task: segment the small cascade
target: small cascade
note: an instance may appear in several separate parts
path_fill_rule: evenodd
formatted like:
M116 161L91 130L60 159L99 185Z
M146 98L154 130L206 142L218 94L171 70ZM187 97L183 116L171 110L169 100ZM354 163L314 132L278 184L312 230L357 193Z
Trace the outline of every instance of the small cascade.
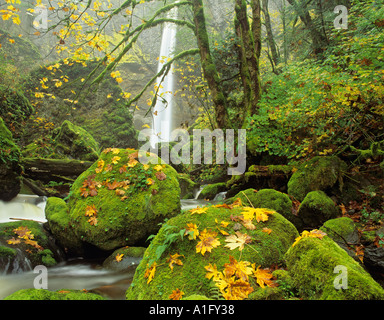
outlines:
M174 74L171 69L165 78L161 77L157 79L157 82L160 87L158 94L157 102L154 109L153 133L152 140L152 145L161 142L169 142L171 134L172 128L173 97L174 91ZM173 23L165 23L162 38L161 46L158 69L158 73L162 69L165 63L173 56L176 45L176 40L177 26ZM177 19L178 8L176 7L168 13L167 18L170 19Z
M22 220L32 220L44 223L48 220L46 220L45 213L46 197L33 196L29 195L19 195L10 202L4 202L0 201L0 223L12 222L19 219Z
M228 192L226 190L225 192L221 192L215 196L214 200L212 201L222 201L226 199L226 196Z

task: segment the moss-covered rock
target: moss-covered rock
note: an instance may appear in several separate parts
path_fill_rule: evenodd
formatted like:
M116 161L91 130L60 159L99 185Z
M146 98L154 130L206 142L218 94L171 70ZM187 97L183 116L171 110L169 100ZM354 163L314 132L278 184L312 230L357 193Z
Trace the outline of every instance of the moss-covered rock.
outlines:
M61 255L57 255L58 249L54 244L49 234L40 223L32 221L19 221L17 222L13 222L0 224L0 273L6 272L5 273L28 271L32 268L38 265L44 265L47 267L55 266Z
M251 205L256 208L260 208L261 206L274 210L282 215L289 220L292 221L292 202L289 197L289 196L281 192L271 189L264 189L258 191L254 189L248 189L238 193L232 198L235 199L240 198L244 205Z
M1 187L0 192L0 200L8 201L14 198L20 192L21 186L21 175L22 169L19 164L20 158L20 151L13 139L12 133L8 129L5 124L1 117L0 120L0 183Z
M299 201L302 201L309 192L317 190L325 191L335 186L339 182L342 187L342 178L343 174L347 169L347 164L335 156L322 157L318 156L302 164L294 174L293 174L288 183L288 194L294 197Z
M146 248L142 247L126 247L115 250L103 263L103 267L115 271L126 271L130 269L135 268L139 264L141 260L144 255Z
M200 194L199 193L198 199L202 199L213 200L218 193L226 191L226 183L214 183L216 184L211 184L204 187Z
M286 255L287 268L293 284L300 298L314 300L378 300L384 299L384 289L363 269L359 263L355 261L329 237L325 236L323 239L307 237L302 239L294 246L289 249ZM337 290L334 282L341 283L337 277L341 273L334 273L336 266L342 266L346 268L347 272L348 288Z
M52 137L54 140L54 153L73 159L77 159L87 161L96 161L99 156L99 146L92 136L92 135L82 128L71 123L69 120L65 120L62 125Z
M242 217L243 207L235 207L231 209L226 206L217 206L205 207L197 212L188 211L168 221L152 241L136 271L133 282L127 293L127 299L131 300L154 299L166 300L174 290L179 289L185 293L185 297L196 295L206 296L211 299L221 295L220 291L213 281L206 277L207 271L205 267L211 264L216 266L218 271L224 271L225 264L229 264L231 256L240 261L247 261L263 268L284 264L283 256L298 235L296 228L287 220L278 213L271 214L266 222L254 222L255 226L254 230L246 229L240 222L239 217ZM225 246L228 235L235 235L235 231L250 236L249 242L240 253L238 247L233 250ZM221 243L210 251L203 254L197 251L197 246L207 232L215 232L214 237ZM180 254L178 258L183 265L173 264L173 272L170 267L170 255ZM184 235L188 226L196 226L200 235L193 239L194 232ZM156 266L153 279L149 282L148 273L149 267ZM256 289L258 284L250 277L250 284ZM266 233L264 227L272 230L271 234Z
M304 227L315 228L319 227L328 220L332 219L337 218L340 213L340 211L331 198L326 195L323 191L314 191L307 194L307 195L300 205L298 212L298 217L302 220Z
M106 300L102 296L93 293L87 292L80 290L69 290L65 289L56 291L57 292L50 291L43 289L22 289L12 294L4 299L5 300L65 300Z
M191 180L189 176L186 174L179 174L178 178L180 186L181 192L181 198L184 199L193 199L195 191L199 186L200 185Z
M159 231L159 224L165 220L171 218L180 213L181 208L180 199L180 189L176 171L168 165L144 165L138 162L138 152L132 149L109 149L103 151L99 159L75 181L71 189L67 208L57 200L52 200L58 204L56 209L49 201L45 211L55 237L63 243L70 245L70 237L75 240L74 248L67 249L77 249L77 243L82 243L84 247L91 246L104 251L114 250L126 246L139 246L146 242L147 237ZM63 235L63 230L69 230L67 235Z
M319 229L323 231L343 249L353 258L357 261L359 261L359 257L356 255L356 251L351 249L350 244L358 244L360 240L359 232L357 227L352 219L347 217L340 217L338 218L329 220L324 223L324 225Z

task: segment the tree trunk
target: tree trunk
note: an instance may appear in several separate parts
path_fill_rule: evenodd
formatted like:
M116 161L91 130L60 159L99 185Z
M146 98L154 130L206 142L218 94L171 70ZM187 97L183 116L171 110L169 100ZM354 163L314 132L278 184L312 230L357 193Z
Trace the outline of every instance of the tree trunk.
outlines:
M267 33L267 39L268 45L271 51L272 60L273 64L272 67L275 73L278 75L279 71L277 67L279 63L280 58L278 54L277 48L274 39L271 23L271 21L268 8L268 4L269 0L262 0L262 10L264 15L265 21L265 25Z
M66 182L74 180L91 166L93 165L93 162L89 162L74 160L61 160L51 159L29 158L23 158L22 161L22 165L24 168L24 176L33 180L39 180L45 182L53 181L60 182Z
M251 0L252 15L253 21L252 28L249 23L247 8L247 4L245 0L236 0L235 9L235 27L236 33L240 40L239 56L241 63L241 76L243 84L244 96L244 105L245 109L244 120L257 112L259 99L261 94L260 74L259 69L259 59L261 51L261 30L260 7L260 0Z
M203 4L203 0L192 0L193 12L195 27L195 32L197 39L204 75L210 89L215 107L216 118L217 124L220 129L227 129L231 127L228 117L227 104L227 100L221 85L221 81L211 54L210 49L208 33L206 28L206 24Z
M308 30L312 41L313 52L317 55L321 54L326 48L328 41L320 31L316 29L305 2L303 2L300 4L297 3L296 0L287 0L293 7L296 12Z

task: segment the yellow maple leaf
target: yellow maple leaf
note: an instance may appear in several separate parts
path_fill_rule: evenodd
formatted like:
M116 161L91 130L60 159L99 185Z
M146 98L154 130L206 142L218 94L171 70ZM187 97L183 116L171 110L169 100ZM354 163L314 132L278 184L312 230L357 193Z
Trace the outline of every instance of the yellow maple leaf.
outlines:
M218 238L215 237L217 237L217 233L213 231L208 231L206 228L205 230L201 232L199 236L200 242L197 244L196 249L196 253L200 253L204 256L206 252L211 252L212 249L217 247L221 245L221 244Z
M147 284L149 284L154 278L156 272L157 264L155 261L149 268L149 266L147 263L147 268L144 275L144 278L147 279Z
M163 166L161 165L156 165L154 168L155 171L160 172L162 169L163 171Z
M91 205L93 206L87 206L86 209L85 216L91 217L96 216L97 216L97 212L98 212L95 206L96 205Z
M133 168L139 163L138 161L134 159L130 159L130 161L128 163L128 167Z
M124 256L124 254L117 254L115 258L115 259L117 262L121 262Z
M103 160L99 160L98 162L98 166L95 171L97 172L95 173L101 173L104 167L105 163Z
M190 240L196 240L196 239L199 235L199 231L197 225L193 223L188 223L187 226L185 234L186 236L187 234L189 235L188 238Z
M304 230L300 236L296 238L294 243L292 245L293 248L301 239L308 237L323 239L323 237L327 235L326 233L320 230L315 229L311 231Z
M217 270L217 268L216 264L213 264L212 266L211 262L208 266L205 266L205 269L207 272L205 276L208 279L214 279L212 280L217 281L221 280L222 276L222 274L221 272Z
M206 213L209 208L207 207L202 208L198 207L194 209L192 209L190 210L191 214L201 214Z
M113 165L114 164L118 164L118 161L122 160L120 159L122 158L118 156L114 156L116 157L113 157L111 161Z
M242 251L244 249L244 245L251 242L252 238L246 234L240 233L242 232L237 231L236 234L231 235L227 237L226 238L225 242L229 243L228 244L224 246L229 248L232 250L239 248L239 251Z
M228 263L224 264L225 269L224 269L223 273L227 278L230 277L235 276L244 281L248 281L248 276L252 274L253 270L250 266L251 264L250 262L246 261L237 261L232 255L228 258L230 259L230 263Z
M270 215L274 213L274 211L268 209L262 208L256 208L244 207L243 210L244 210L242 213L245 221L246 220L253 220L255 217L257 222L263 221L262 222L268 221Z

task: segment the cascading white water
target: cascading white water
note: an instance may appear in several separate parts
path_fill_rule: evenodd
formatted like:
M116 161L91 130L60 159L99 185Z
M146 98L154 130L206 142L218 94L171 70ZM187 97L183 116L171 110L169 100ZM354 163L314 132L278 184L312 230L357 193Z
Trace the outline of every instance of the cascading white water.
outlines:
M158 78L157 83L160 87L158 94L157 102L154 109L154 117L152 131L153 129L153 135L151 140L153 147L156 143L163 142L169 142L172 129L172 119L174 87L174 74L171 69L162 82L161 83L162 77ZM177 26L173 23L165 23L162 38L160 54L159 59L158 72L162 69L164 64L173 56L176 45L176 40ZM169 12L167 18L172 19L177 19L178 9L176 6L174 9Z

